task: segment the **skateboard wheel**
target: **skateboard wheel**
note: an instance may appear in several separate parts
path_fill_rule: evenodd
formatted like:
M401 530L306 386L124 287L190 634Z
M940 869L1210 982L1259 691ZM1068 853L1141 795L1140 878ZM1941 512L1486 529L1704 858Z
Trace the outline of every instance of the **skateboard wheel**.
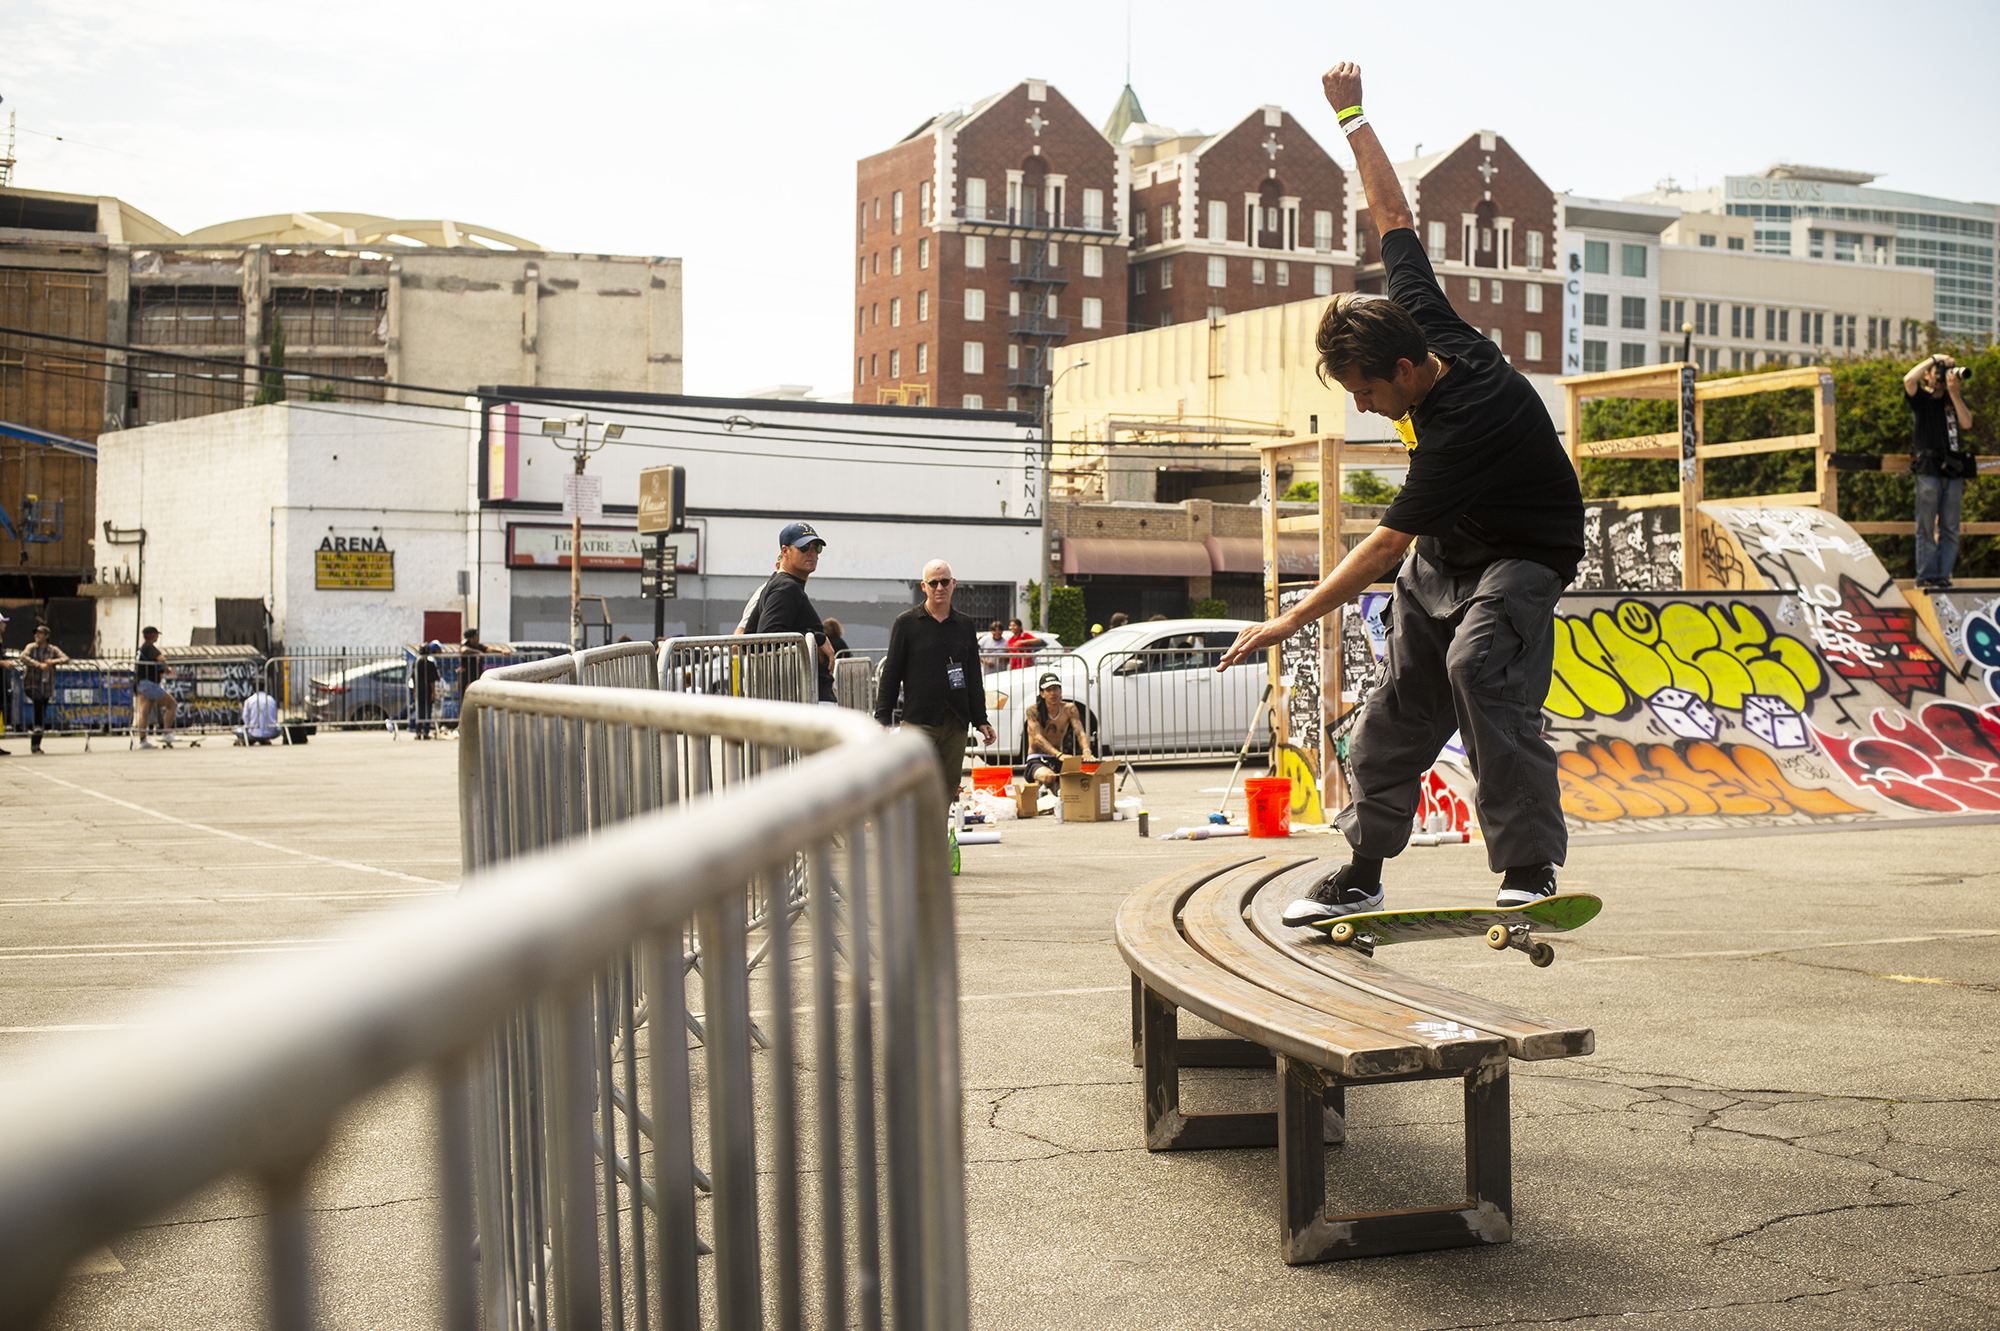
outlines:
M1496 950L1505 950L1509 944L1509 933L1507 927L1501 924L1495 924L1486 932L1485 939L1489 947Z
M1545 968L1552 964L1555 959L1555 954L1552 947L1544 942L1535 942L1530 949L1529 958L1534 967Z
M1329 930L1329 937L1333 942L1343 944L1351 942L1355 936L1355 929L1352 924L1345 922L1336 922Z

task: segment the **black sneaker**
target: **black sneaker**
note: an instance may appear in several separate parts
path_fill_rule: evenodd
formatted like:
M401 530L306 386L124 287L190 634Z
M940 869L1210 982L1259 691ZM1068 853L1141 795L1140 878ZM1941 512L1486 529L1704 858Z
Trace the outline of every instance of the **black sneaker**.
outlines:
M1346 885L1354 876L1354 865L1348 864L1320 883L1310 892L1287 906L1282 917L1286 924L1300 926L1380 909L1383 901L1383 892L1379 883L1371 890Z
M1502 908L1524 906L1557 895L1555 866L1551 863L1537 866L1511 868L1507 870L1495 904Z

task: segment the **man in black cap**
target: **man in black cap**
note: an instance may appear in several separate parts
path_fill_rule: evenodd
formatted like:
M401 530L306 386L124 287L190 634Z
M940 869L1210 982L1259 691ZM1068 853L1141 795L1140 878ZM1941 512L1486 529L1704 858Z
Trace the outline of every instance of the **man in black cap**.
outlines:
M987 714L976 627L969 617L950 608L956 582L948 563L934 559L923 568L924 602L900 614L894 622L877 689L876 720L887 726L900 692L903 696L903 724L926 735L938 753L947 803L956 801L962 774L968 726L976 726L989 747L996 737Z
M1041 675L1035 705L1027 711L1025 725L1028 752L1024 772L1026 778L1052 790L1058 785L1063 756L1075 755L1086 761L1095 761L1077 705L1063 698L1061 677L1051 672Z
M832 669L833 651L826 639L823 622L806 593L806 581L815 571L825 542L809 523L793 522L781 530L778 568L766 583L748 617L743 630L748 633L806 633L812 635L818 666L818 701L829 704L835 703Z

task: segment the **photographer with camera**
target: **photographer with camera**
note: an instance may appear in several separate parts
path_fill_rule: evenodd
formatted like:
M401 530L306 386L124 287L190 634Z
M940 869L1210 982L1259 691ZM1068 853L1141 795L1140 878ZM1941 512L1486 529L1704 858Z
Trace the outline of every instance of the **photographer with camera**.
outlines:
M1974 419L1963 398L1961 386L1970 373L1947 355L1938 354L1917 363L1903 377L1913 416L1910 468L1915 480L1916 584L1919 589L1948 589L1959 543L1960 518L1965 478L1975 472L1977 465L1962 436Z

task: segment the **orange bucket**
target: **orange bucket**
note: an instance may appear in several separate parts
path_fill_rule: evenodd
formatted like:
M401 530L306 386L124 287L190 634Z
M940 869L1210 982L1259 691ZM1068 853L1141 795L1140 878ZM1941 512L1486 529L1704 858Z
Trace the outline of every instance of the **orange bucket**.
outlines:
M1289 819L1291 800L1291 780L1287 777L1273 778L1245 778L1245 789L1248 808L1248 836L1253 837L1288 837L1290 833Z
M973 770L973 787L975 791L983 791L1005 796L1009 792L1013 772L1011 767L999 766L975 766Z

